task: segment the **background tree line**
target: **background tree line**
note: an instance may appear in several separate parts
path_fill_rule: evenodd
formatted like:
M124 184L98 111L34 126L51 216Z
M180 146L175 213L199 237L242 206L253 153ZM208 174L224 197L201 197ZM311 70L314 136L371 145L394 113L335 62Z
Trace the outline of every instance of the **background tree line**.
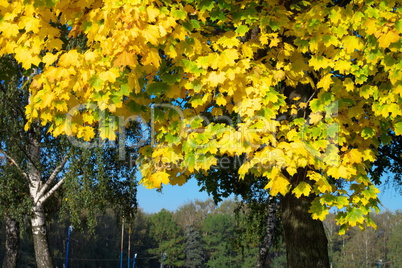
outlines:
M259 228L261 221L251 222L247 215L249 207L236 200L225 200L218 207L212 200L200 201L196 200L183 205L173 212L163 209L157 213L148 214L139 209L134 218L124 224L124 258L123 267L127 267L128 236L130 239L130 258L137 254L136 267L160 267L164 253L164 267L240 267L255 267L258 256ZM364 231L354 227L343 236L338 236L339 227L335 223L335 216L331 214L324 223L329 243L329 251L332 267L400 267L402 263L402 211L398 210L394 212L388 211L372 216L378 227L377 231L371 228ZM93 233L83 230L73 230L71 237L69 265L74 268L87 267L119 267L122 219L111 209L107 209L105 214L98 217L98 224ZM69 220L61 221L56 217L49 221L49 243L55 267L63 267L65 256L65 249ZM26 227L21 243L18 262L19 267L36 267L30 230ZM283 240L278 238L269 251L269 267L286 267L285 247ZM0 258L4 257L4 238L2 240ZM1 232L1 238L5 236L4 223ZM280 237L281 227L276 230ZM85 222L85 213L81 220Z

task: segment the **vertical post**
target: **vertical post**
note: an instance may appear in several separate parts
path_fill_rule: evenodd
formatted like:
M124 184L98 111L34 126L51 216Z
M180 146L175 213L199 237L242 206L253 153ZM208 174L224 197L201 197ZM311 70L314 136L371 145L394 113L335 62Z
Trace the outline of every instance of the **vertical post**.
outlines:
M378 268L381 268L382 266L382 259L380 259L378 263Z
M136 252L133 257L133 264L132 268L135 268L136 264L136 260L137 254Z
M66 248L65 263L64 267L67 268L68 268L68 263L69 253L70 241L70 237L73 226L69 226L68 229L68 236L66 242Z
M127 267L129 268L130 266L130 250L131 242L130 244L131 238L131 223L129 226L128 242L128 263Z
M166 257L166 253L162 253L161 262L161 266L159 267L164 268L164 261Z
M123 253L124 237L124 219L123 217L122 223L121 238L121 246L120 261L120 268L123 268Z

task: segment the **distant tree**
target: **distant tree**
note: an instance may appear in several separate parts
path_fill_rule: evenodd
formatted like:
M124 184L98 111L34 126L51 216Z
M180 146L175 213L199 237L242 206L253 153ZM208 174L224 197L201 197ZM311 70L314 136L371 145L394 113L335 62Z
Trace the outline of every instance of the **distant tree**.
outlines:
M188 202L179 207L174 214L176 221L181 227L183 230L190 226L200 231L203 220L207 217L207 215L211 213L216 210L216 205L211 198L206 200L196 200Z
M401 244L402 238L402 215L401 211L397 211L394 223L390 226L392 227L387 247L388 253L388 259L391 263L391 267L394 268L401 267L402 265L402 242Z
M205 261L204 254L202 246L202 238L200 232L192 226L187 226L185 230L185 250L184 248L185 256L185 267L192 268L198 268L203 267L203 265Z
M163 209L157 213L153 214L149 216L149 225L148 223L149 236L153 241L153 247L147 251L157 260L161 260L162 256L165 256L164 260L164 264L170 267L182 267L184 264L185 255L184 252L184 246L185 242L182 230L174 220L173 216L171 212Z
M279 198L270 196L268 191L264 189L263 183L261 179L251 174L247 175L245 179L240 179L238 172L242 159L238 157L234 158L227 157L223 157L217 163L225 161L226 165L219 164L216 168L210 170L205 174L197 174L196 177L201 188L209 193L213 198L216 204L232 194L241 199L241 202L237 203L238 207L234 210L238 217L242 217L242 225L243 231L237 234L238 245L245 246L251 244L255 247L258 247L258 257L255 263L256 267L265 267L270 265L270 257L269 252L273 244L278 242L280 237L283 233L281 229ZM222 203L221 207L226 206Z
M358 228L353 228L344 235L340 236L336 234L333 236L329 236L330 245L332 246L332 263L337 267L371 267L376 266L381 263L386 267L400 267L400 255L401 251L400 242L400 234L401 228L400 223L402 222L401 213L397 211L393 213L388 211L377 215L371 215L378 227L376 230L369 228L362 230ZM326 220L327 234L329 234L332 225L331 218ZM337 226L333 231L336 231Z
M234 265L234 261L235 257L233 247L233 237L235 233L234 226L235 228L235 223L233 215L223 214L210 214L204 221L202 230L203 232L203 240L205 244L204 248L205 248L207 254L206 265L208 267L230 267Z

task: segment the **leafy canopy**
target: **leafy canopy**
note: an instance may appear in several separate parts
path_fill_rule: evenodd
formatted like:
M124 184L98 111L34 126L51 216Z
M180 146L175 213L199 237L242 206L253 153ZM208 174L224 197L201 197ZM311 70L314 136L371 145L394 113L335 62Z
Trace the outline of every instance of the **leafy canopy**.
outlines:
M341 209L336 221L344 227L373 223L364 219L372 208L378 209L377 189L373 186L366 172L376 157L376 148L387 141L388 132L402 135L402 67L401 56L402 8L398 1L356 0L342 7L328 1L240 1L230 0L208 1L129 0L43 1L13 1L1 0L0 5L0 55L13 54L26 70L37 65L41 70L32 83L30 103L26 108L27 130L35 119L49 125L53 135L68 134L90 141L95 135L96 123L100 123L100 137L113 140L128 120L139 116L143 122L150 122L151 141L141 148L142 183L151 188L167 183L182 184L194 173L206 172L217 164L217 157L243 156L238 173L242 177L249 173L263 177L272 195L292 193L299 197L317 194L311 208L312 217L323 220L332 206ZM64 48L60 32L66 30L66 25L70 36L85 35L86 49ZM307 181L292 181L288 179L302 168L308 168ZM299 96L286 93L290 88L303 90Z

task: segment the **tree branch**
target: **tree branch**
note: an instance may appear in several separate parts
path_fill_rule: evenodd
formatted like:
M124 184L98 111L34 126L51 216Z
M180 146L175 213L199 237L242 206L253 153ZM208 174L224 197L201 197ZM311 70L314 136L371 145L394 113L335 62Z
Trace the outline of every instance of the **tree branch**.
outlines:
M44 193L49 187L61 170L65 165L69 158L68 153L64 156L64 157L61 163L57 166L49 177L45 184L41 188L37 196L38 196L37 200L35 200L35 201L39 200Z
M61 180L56 183L48 192L38 199L36 203L44 203L53 193L57 191L64 182L64 181L66 177L65 175Z
M30 182L29 177L21 168L16 161L3 150L0 149L0 153L2 154L9 160L14 164L19 171L28 181L29 182Z

